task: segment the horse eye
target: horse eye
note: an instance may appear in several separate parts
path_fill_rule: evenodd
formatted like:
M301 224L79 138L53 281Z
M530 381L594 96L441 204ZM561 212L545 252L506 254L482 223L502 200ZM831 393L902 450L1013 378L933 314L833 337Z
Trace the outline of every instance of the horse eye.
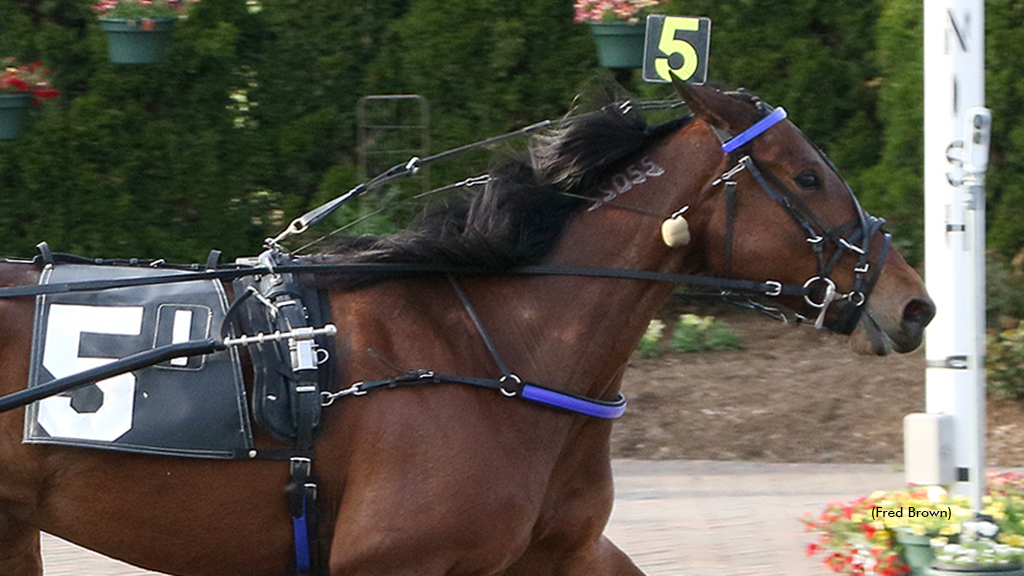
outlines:
M812 171L806 171L796 176L795 181L799 186L805 189L816 190L822 188L822 181L818 175Z

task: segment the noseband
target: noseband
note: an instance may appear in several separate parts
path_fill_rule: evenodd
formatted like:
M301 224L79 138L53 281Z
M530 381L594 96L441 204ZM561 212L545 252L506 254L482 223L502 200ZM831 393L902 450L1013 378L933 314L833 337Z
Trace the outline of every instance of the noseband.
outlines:
M736 174L746 171L770 199L783 208L805 235L817 259L817 274L805 282L804 307L796 314L801 320L816 317L815 328L822 328L829 306L837 301L845 304L835 331L848 335L854 330L877 281L891 246L891 235L883 231L883 245L872 275L869 255L871 238L881 229L886 220L870 216L861 206L847 184L846 188L857 214L852 220L830 229L805 202L782 182L755 157L750 145L755 138L787 117L786 111L780 106L745 131L723 143L722 147L734 164L712 183L712 188L724 184L726 195L726 227L725 274L730 276L734 236L736 204ZM840 294L831 274L847 251L858 255L858 261L854 268L854 281L850 292ZM830 169L839 172L819 148L819 154ZM826 256L824 247L827 242L835 246L830 258ZM766 106L762 101L758 106Z

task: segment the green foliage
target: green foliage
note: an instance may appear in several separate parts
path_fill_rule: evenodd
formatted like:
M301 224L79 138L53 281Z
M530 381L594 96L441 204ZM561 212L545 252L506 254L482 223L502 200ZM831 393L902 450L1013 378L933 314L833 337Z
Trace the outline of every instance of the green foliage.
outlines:
M658 319L653 319L649 324L638 345L638 350L641 356L648 359L658 357L663 353L660 344L661 337L665 327L664 322Z
M987 354L986 361L987 385L989 393L996 397L1018 400L1024 400L1024 327L1019 326L1001 331L989 333L987 337Z
M877 163L851 175L850 181L867 210L887 219L897 245L911 263L919 263L923 257L923 59L922 3L912 0L887 0L877 23L878 45L876 55L881 75L874 81L878 86L877 118L882 127L881 155Z
M693 314L684 314L680 316L679 321L672 335L672 348L681 353L691 353L736 350L744 349L745 345L741 337L726 323L711 316L703 317Z
M573 2L557 0L201 0L176 27L168 65L120 67L107 62L105 37L88 2L0 0L0 55L42 61L53 70L60 97L34 109L23 137L0 145L0 239L9 255L27 255L44 239L56 249L101 257L132 256L201 261L211 247L233 256L253 253L290 219L356 185L356 102L369 94L422 94L430 104L430 154L564 114L578 91L613 75L598 68L588 27L572 23ZM675 0L661 4L658 12L707 16L713 19L711 80L751 89L773 104L783 105L810 138L828 152L872 213L887 218L901 250L916 265L922 256L922 153L921 2L914 0ZM1024 62L1024 0L990 0L986 3L988 100L994 116L992 162L988 178L990 244L1008 259L1024 249ZM384 218L344 233L384 233L404 224L419 204L397 202L429 186L438 186L481 173L494 161L489 150L431 166L416 182L363 196L323 225L337 227L385 207ZM644 84L627 73L614 75L647 98L671 97L669 86Z
M1011 262L1007 262L995 251L990 251L986 263L986 305L987 325L992 326L1002 326L1024 319L1024 271L1018 258Z
M986 179L989 215L989 245L1007 257L1012 257L1024 248L1024 62L1020 49L1024 42L1024 3L1020 0L987 0L986 5L986 101L992 112L993 121L990 166Z

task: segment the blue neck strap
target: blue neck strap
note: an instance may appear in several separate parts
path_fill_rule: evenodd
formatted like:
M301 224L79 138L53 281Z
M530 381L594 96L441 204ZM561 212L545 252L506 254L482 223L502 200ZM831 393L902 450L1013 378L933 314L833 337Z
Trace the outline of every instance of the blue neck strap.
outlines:
M726 153L730 153L738 149L766 131L776 124L787 118L788 114L784 108L779 107L747 129L723 144L721 149Z

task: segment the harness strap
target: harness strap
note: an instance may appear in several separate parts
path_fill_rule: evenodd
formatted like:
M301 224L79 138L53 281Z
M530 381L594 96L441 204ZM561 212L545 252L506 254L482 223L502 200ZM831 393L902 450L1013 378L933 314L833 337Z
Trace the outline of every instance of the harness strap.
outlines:
M595 399L559 391L531 382L523 382L513 376L514 384L510 385L510 379L504 377L500 379L442 375L428 370L414 370L393 378L359 382L344 390L337 392L322 392L322 405L326 407L331 405L336 399L348 396L361 396L377 390L437 384L453 383L485 388L498 391L511 398L517 397L534 403L578 414L605 419L617 419L625 412L627 400L620 392L615 399L610 401Z
M808 292L801 286L785 285L772 281L763 282L641 270L549 265L531 265L504 271L478 267L448 266L426 263L347 263L343 264L297 264L277 266L273 271L266 267L254 267L162 276L136 277L97 281L82 281L52 284L0 287L0 299L36 296L57 293L96 291L117 288L212 279L229 280L244 276L274 273L355 275L360 274L391 274L396 278L423 275L452 274L461 275L562 275L646 280L718 288L724 291L737 291L771 296L786 295L804 296Z
M464 291L453 275L448 274L448 278L465 309L472 321L504 379L513 376L507 367L479 317Z
M311 457L294 456L290 458L291 470L291 481L286 489L289 508L293 526L294 556L294 576L315 576L319 571L319 556L316 544L317 526L317 483L311 472Z
M725 182L726 202L726 219L725 242L725 259L724 272L727 277L731 276L731 268L733 247L735 215L737 198L736 193L737 183L731 179Z

